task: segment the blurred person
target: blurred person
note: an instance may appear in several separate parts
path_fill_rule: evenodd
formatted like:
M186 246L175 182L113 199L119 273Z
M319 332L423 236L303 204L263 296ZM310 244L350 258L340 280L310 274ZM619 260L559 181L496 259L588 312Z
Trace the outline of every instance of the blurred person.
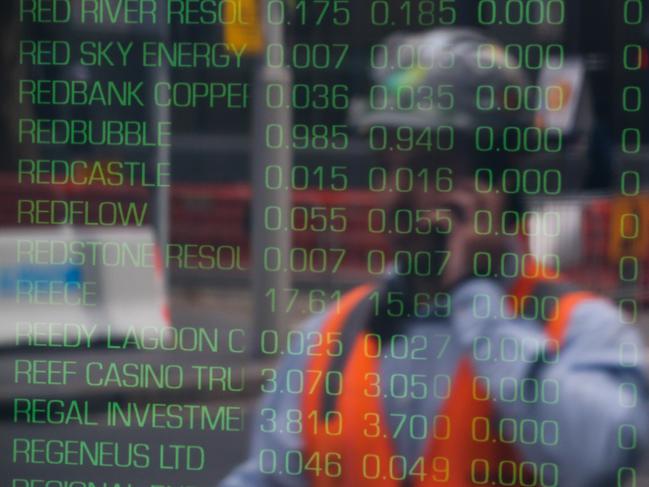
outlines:
M452 175L452 184L417 177L411 191L388 191L380 195L393 218L396 211L412 211L415 228L407 234L392 233L391 245L398 256L383 283L358 287L343 297L339 307L306 322L303 336L316 337L304 355L283 357L271 392L265 394L254 426L250 457L221 483L221 487L253 486L465 486L482 485L583 487L618 486L636 464L648 438L648 386L640 364L643 345L636 331L621 322L620 312L610 299L586 292L559 278L559 271L526 256L521 220L523 206L519 193L503 190L515 168L524 168L525 155L498 150L505 142L505 128L534 126L533 112L502 109L505 86L527 86L527 79L497 43L470 29L440 29L415 35L395 34L388 39L388 57L374 73L375 83L389 87L383 110L360 109L351 114L355 124L366 133L375 126L386 127L387 140L378 158L391 178L400 168L412 168L416 175L427 168L432 176L439 167ZM302 394L286 394L288 370L307 370ZM497 103L475 99L480 86L492 86ZM413 255L430 256L432 272L419 272ZM478 126L491 126L494 140L475 140ZM434 140L416 144L410 137L434 133ZM451 126L456 130L452 141L438 128ZM440 92L443 86L452 86L453 103ZM491 151L476 150L476 144L490 144ZM395 96L416 96L401 103ZM394 69L398 63L411 69Z

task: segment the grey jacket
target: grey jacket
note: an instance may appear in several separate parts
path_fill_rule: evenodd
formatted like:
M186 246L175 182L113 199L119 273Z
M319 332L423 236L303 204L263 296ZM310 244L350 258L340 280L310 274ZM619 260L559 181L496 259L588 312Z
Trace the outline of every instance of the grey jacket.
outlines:
M439 410L459 359L467 355L472 356L476 374L488 378L497 414L501 418L511 418L505 425L524 418L534 420L546 439L515 443L528 461L556 464L556 478L548 478L545 484L566 487L618 485L618 477L634 468L649 439L649 386L643 369L644 345L635 329L622 323L618 307L604 298L591 299L576 306L571 315L567 335L558 358L533 362L535 357L542 357L548 344L542 323L534 320L501 316L500 303L507 292L503 282L491 279L473 279L460 284L452 293L453 313L446 319L433 318L407 319L398 324L399 339L392 342L391 352L380 359L380 376L388 391L384 402L389 426L396 431L405 414L419 414L431 418ZM252 432L252 443L249 459L237 468L221 483L219 487L308 486L308 479L297 462L298 456L286 452L303 450L303 436L291 432L286 411L300 408L300 395L287 393L286 371L307 368L308 356L284 356L278 367L276 392L264 394ZM393 435L396 452L411 460L422 454L428 438L418 440L409 434ZM415 398L402 392L403 382L390 377L417 376L427 384L425 397ZM401 359L409 354L404 348L416 342L426 344L427 358L423 360ZM524 378L535 378L542 387L537 391L523 393L520 384ZM326 318L318 315L305 324L304 331L320 329ZM274 450L275 466L269 453L263 450ZM287 457L290 469L284 468Z

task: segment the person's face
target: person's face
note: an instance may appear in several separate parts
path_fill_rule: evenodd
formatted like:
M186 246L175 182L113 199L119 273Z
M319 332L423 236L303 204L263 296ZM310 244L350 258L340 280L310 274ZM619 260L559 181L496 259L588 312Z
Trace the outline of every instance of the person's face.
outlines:
M489 249L501 233L499 225L502 213L505 209L506 199L502 193L494 191L484 191L485 185L476 180L474 165L468 158L454 153L432 152L403 152L391 151L380 154L381 164L386 170L388 184L381 198L386 211L386 223L393 251L422 252L432 252L437 260L446 257L439 251L449 251L456 267L470 264L458 261L472 260L472 253L483 245ZM442 281L443 275L428 276L427 281ZM449 268L449 272L463 272L455 270Z

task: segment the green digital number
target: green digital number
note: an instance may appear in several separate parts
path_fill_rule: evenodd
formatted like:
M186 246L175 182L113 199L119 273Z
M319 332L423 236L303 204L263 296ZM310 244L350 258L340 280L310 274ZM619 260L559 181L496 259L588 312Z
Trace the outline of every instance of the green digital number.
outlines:
M484 485L491 484L491 472L497 472L497 481L492 481L502 485L533 485L543 487L558 487L559 483L559 468L557 464L553 463L538 463L530 461L526 461L502 460L492 465L489 460L483 459L474 459L471 465L471 480L476 484Z
M332 44L320 43L313 44L303 43L297 43L288 47L278 43L269 43L266 49L266 62L268 67L274 68L289 67L300 70L305 69L315 69L319 70L340 69L347 57L349 50L349 44L343 43L336 43Z
M639 112L642 107L642 94L640 86L626 86L623 90L622 102L623 108L625 112Z
M532 112L545 111L555 112L564 109L564 91L561 86L555 85L544 87L537 85L532 85L524 87L516 85L508 85L498 94L492 85L480 85L476 90L476 108L483 111L503 110L506 111L519 111L523 110Z
M475 189L478 193L489 194L495 191L501 191L506 194L547 195L555 196L561 194L563 185L561 172L556 169L538 170L540 169L527 169L509 168L503 171L500 176L496 176L491 168L480 168L475 171L474 178Z
M642 0L625 0L624 5L624 20L625 24L630 25L639 25L643 22L644 14L644 6Z
M264 211L264 225L266 230L271 231L314 232L328 232L341 233L346 231L347 227L346 207L302 206L298 206L292 207L287 215L279 206L267 206Z
M502 151L512 153L523 151L529 153L536 153L540 152L557 153L561 151L563 146L563 134L560 128L554 127L549 127L543 128L532 126L528 127L508 126L503 129L501 138L496 137L496 131L493 126L483 126L476 127L475 134L475 149L481 152L498 152Z
M561 216L560 212L554 211L528 211L520 212L512 210L503 211L496 219L499 221L494 222L494 214L489 210L477 210L474 214L474 232L478 235L497 235L501 234L509 236L542 237L555 238L560 236L561 220Z
M512 403L521 402L525 404L540 404L554 405L559 403L560 395L560 388L559 381L555 379L547 379L504 377L494 381L497 385L492 385L492 379L486 376L476 376L473 380L473 396L475 400L482 401L489 401L494 400L507 403Z
M535 43L529 44L523 44L513 43L504 45L505 56L494 44L481 44L478 48L478 54L477 58L478 66L483 69L494 69L503 66L507 69L516 69L537 70L546 69L557 70L563 68L564 62L564 47L560 44L552 44L544 45Z
M473 275L476 277L494 277L515 278L520 277L531 278L558 279L560 275L560 259L558 254L549 253L543 255L541 265L535 265L538 259L534 254L528 253L519 254L514 252L505 252L498 256L494 259L490 252L482 251L474 252L473 261ZM493 260L497 260L495 267Z
M425 277L442 275L449 261L450 252L442 250L436 251L418 251L414 252L403 250L398 250L390 257L382 250L373 249L368 252L367 259L367 269L370 274L375 275L383 275L394 262L394 273L397 275L412 275Z
M407 193L415 190L426 192L430 191L447 193L453 190L452 168L444 167L439 167L434 170L426 168L418 170L408 167L400 167L393 171L390 171L384 167L380 166L374 166L368 172L368 182L369 190L373 192L384 193L394 191L400 193Z
M265 142L267 147L271 149L278 150L285 148L291 148L295 150L344 150L348 148L349 142L349 138L346 125L334 125L316 124L312 125L300 124L295 124L291 127L290 132L280 124L275 123L266 125L265 136Z
M452 25L456 22L457 13L455 7L455 0L403 0L395 2L391 2L387 0L373 0L370 9L370 16L371 24L375 26L383 26L394 25L398 22L402 25L406 26L429 27L436 25Z
M346 254L346 249L334 248L312 248L294 247L289 250L288 255L284 258L280 248L272 246L264 248L264 269L268 272L289 272L300 273L309 272L322 274L323 273L336 273L340 267Z
M369 102L371 110L452 110L455 105L455 98L453 92L453 85L442 84L435 87L427 85L412 86L403 84L393 88L383 85L372 85L369 94Z
M495 25L503 23L507 25L539 25L543 24L556 25L562 25L565 21L565 7L564 0L507 0L502 8L499 9L499 2L495 0L480 0L478 3L478 20L481 25Z
M497 441L508 444L514 444L518 443L528 445L535 445L540 444L546 446L554 446L558 445L559 439L559 422L552 420L538 421L533 419L525 418L521 419L513 418L502 418L497 421L497 426L492 433L492 419L483 416L473 417L472 424L472 439L477 442L488 442Z
M372 69L395 70L408 70L415 69L420 70L443 69L452 69L455 65L455 54L451 51L443 51L437 56L423 56L422 53L428 46L422 45L402 44L396 47L395 56L391 56L389 45L380 43L378 44L373 44L370 51L370 65Z
M309 84L301 83L297 83L289 88L279 83L269 83L266 87L266 105L270 108L276 109L291 108L298 110L305 110L309 109L320 110L327 110L331 109L340 110L347 110L349 107L349 89L347 85L341 84L330 85L321 83ZM290 93L286 93L287 88Z
M312 168L304 165L295 165L286 171L280 165L268 165L265 170L265 185L267 189L274 190L281 190L304 191L311 189L320 191L329 190L336 192L348 190L349 185L349 179L347 173L347 166L316 166Z
M622 130L621 139L621 143L622 151L627 154L636 154L640 153L641 147L641 140L642 138L640 129L636 128L626 128Z
M409 126L399 126L394 131L383 125L375 125L370 128L369 135L369 148L374 151L394 151L407 152L415 150L434 151L432 150L449 151L454 148L455 140L454 128L451 126L443 125L435 127L427 127L419 130ZM394 142L391 141L390 135L394 135Z

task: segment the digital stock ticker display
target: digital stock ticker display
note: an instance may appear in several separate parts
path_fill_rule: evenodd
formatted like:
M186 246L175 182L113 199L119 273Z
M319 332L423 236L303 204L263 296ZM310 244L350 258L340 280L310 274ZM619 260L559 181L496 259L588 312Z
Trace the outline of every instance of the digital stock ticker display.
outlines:
M637 487L649 485L649 386L646 344L649 328L649 4L643 0L9 0L1 5L0 145L0 487L472 487Z

